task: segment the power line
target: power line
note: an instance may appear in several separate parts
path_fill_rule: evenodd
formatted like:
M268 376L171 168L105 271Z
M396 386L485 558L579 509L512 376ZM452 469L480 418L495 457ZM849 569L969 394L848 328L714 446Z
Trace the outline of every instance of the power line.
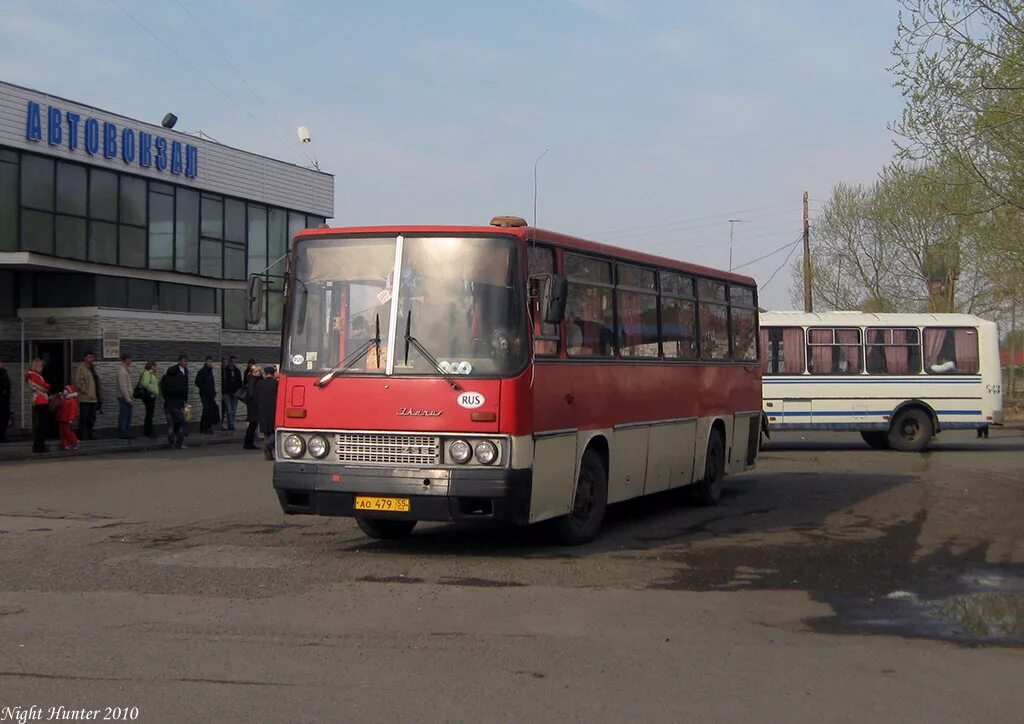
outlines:
M248 81L239 69L231 61L222 50L220 43L216 42L182 2L182 0L175 0L180 8L207 40L224 62L232 69L243 84L249 90L266 112L278 126L279 131L288 129L285 125L273 112L269 105ZM303 149L303 154L312 163L314 162Z
M254 121L260 125L260 120L247 109L238 103L224 88L219 85L170 45L164 41L134 15L119 4L117 0L110 0L111 4L118 10L125 15L196 74L203 79L212 87L223 95ZM290 152L294 152L290 145L285 143L275 134L275 138Z
M768 281L761 285L759 291L762 291L768 287L781 269L787 265L797 247L797 243L794 243L789 253L783 262L772 274L769 278ZM798 241L802 241L802 238Z
M674 221L661 224L646 225L590 232L583 235L588 238L593 237L616 235L626 232L641 231L651 229L660 229L677 226L691 222L727 218L733 215L778 208L785 206L792 207L791 202L786 202L744 209L735 209L728 211L700 216L678 219ZM787 213L789 209L777 213Z
M754 264L770 257L790 247L794 246L802 241L802 236L798 236L797 239L782 246L762 256L734 267L734 271Z

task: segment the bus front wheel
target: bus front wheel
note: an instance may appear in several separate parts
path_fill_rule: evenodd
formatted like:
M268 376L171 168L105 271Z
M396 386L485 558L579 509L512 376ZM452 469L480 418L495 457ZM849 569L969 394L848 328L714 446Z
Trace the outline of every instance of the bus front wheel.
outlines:
M712 430L709 440L703 478L694 485L693 491L695 499L699 504L707 506L715 505L720 501L725 471L725 448L721 433L717 430Z
M394 539L403 537L411 533L418 521L379 519L356 517L356 523L366 536L378 539Z
M578 545L588 542L596 537L601 528L607 505L607 474L600 456L593 450L588 449L582 457L573 503L573 507L569 514L552 520L552 531L555 541L562 545Z
M871 447L877 449L889 449L888 433L883 430L867 430L860 433L863 440Z
M898 413L893 422L888 435L889 445L894 449L907 452L920 452L926 448L934 433L934 429L930 415L926 411L916 407L910 407Z

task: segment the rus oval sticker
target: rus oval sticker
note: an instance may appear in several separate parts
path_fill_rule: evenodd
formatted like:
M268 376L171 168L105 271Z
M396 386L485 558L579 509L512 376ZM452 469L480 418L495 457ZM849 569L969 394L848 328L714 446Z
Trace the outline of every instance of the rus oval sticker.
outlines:
M468 409L475 409L480 407L485 404L485 399L484 395L478 392L463 392L458 395L457 402L459 406Z

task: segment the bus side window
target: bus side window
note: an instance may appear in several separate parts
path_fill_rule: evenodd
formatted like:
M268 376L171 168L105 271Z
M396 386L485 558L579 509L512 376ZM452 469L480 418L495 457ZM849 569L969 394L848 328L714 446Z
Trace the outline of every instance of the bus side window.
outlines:
M534 353L539 356L556 356L558 352L560 331L557 325L543 323L541 319L540 300L535 294L530 304L530 313L532 320L532 333L534 340ZM530 245L527 252L528 262L528 275L555 273L554 251L550 248Z
M804 348L804 335L802 327L762 327L760 331L762 350L762 375L798 375L804 372L803 352Z
M977 374L979 370L979 358L977 334L976 329L964 328L926 328L923 335L924 359L924 370L930 374Z

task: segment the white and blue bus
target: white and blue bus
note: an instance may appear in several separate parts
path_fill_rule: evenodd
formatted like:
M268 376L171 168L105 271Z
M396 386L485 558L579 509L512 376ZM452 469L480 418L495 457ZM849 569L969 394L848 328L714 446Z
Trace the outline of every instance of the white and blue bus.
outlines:
M1003 414L997 324L966 314L876 314L844 311L817 313L771 311L760 314L760 341L764 414L770 431L807 430L856 430L871 447L913 451L923 451L935 434L947 429L976 429L987 436L988 426L1002 424Z

